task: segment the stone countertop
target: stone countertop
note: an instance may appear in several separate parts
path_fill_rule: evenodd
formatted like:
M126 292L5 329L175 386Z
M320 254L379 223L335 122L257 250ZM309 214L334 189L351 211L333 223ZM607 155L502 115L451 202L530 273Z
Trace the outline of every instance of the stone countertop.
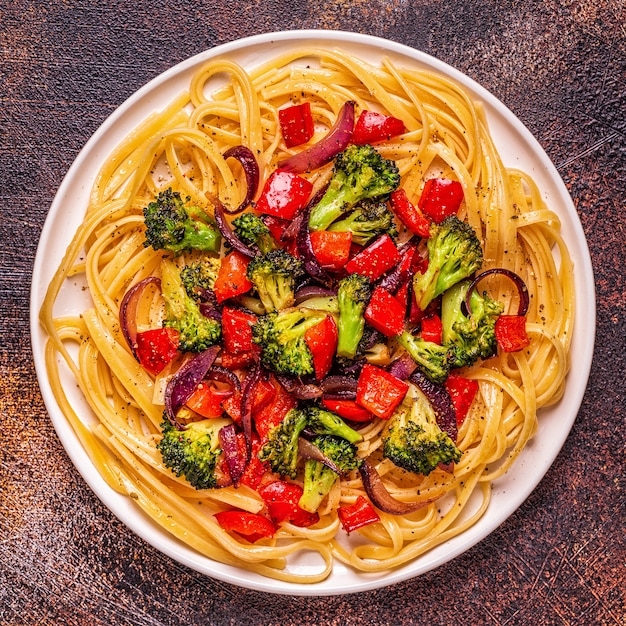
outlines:
M0 624L127 625L237 624L272 625L440 624L485 625L626 625L626 551L624 477L626 384L624 351L626 234L626 7L623 0L485 0L437 0L251 1L230 2L165 0L156 4L138 0L132 3L73 0L45 2L0 0L0 197L0 274L2 350L0 360ZM96 498L71 463L53 429L38 389L29 342L29 288L37 240L56 190L79 150L110 113L137 89L174 64L201 51L246 35L300 28L347 30L380 36L412 46L441 59L477 80L507 105L534 134L552 159L570 192L589 243L597 292L596 350L588 386L575 424L552 468L524 504L490 536L448 564L415 579L361 594L326 597L296 597L265 594L207 578L169 559L129 531Z

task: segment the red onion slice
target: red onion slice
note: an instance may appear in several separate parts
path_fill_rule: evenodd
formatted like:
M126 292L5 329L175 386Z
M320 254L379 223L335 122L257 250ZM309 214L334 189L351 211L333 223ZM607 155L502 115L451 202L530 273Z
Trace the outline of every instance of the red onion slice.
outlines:
M241 412L241 423L246 443L246 464L249 462L252 454L252 410L253 392L254 388L261 378L263 371L261 367L258 363L254 363L248 371L242 387Z
M246 461L239 452L236 429L234 423L221 428L218 434L221 449L224 455L225 461L233 484L237 485L246 467Z
M247 186L246 194L243 201L236 209L232 210L224 207L224 212L233 215L242 212L252 201L256 194L259 185L260 173L259 167L253 152L246 146L240 145L229 148L223 155L225 159L233 157L238 160L243 168Z
M467 311L471 314L471 308L470 304L471 294L481 280L488 276L497 274L505 276L511 280L515 285L518 291L519 297L519 301L517 315L522 316L526 315L529 307L529 298L528 289L524 281L519 275L512 271L504 268L493 268L483 272L474 278L467 290L465 300L465 304Z
M200 382L204 379L216 358L220 348L219 346L212 346L184 363L172 377L165 388L165 412L168 419L177 430L183 430L186 428L177 419L178 412L191 396Z
M361 476L364 488L371 501L376 507L385 512L394 515L403 515L411 513L420 509L431 503L431 501L417 502L402 502L393 497L386 488L380 476L374 466L366 459L362 464L359 471Z
M438 426L449 435L452 441L456 442L458 431L456 420L456 413L449 393L444 385L435 383L429 379L417 368L409 378L410 382L416 385L424 394L431 404L435 412Z
M148 285L153 284L161 289L161 282L159 278L151 276L142 280L128 290L121 302L119 315L121 331L135 359L139 361L137 353L137 322L136 318L138 306L143 292Z
M298 438L298 454L303 458L313 460L320 462L339 475L343 474L342 473L339 467L316 446L310 441L302 437Z
M410 355L405 352L391 363L387 369L390 374L401 380L406 380L416 370L418 366Z
M211 195L210 199L214 206L214 214L218 229L223 237L233 249L238 251L245 256L250 257L255 256L255 251L240 240L235 234L227 220L225 215L227 211L224 205L217 197Z
M215 380L229 384L237 391L241 391L241 384L239 379L236 374L227 368L220 366L212 365L207 373L206 378L210 380Z
M355 110L355 101L347 101L342 107L333 126L324 138L314 145L278 163L278 168L295 173L304 173L317 169L330 161L347 147L351 139L354 126Z

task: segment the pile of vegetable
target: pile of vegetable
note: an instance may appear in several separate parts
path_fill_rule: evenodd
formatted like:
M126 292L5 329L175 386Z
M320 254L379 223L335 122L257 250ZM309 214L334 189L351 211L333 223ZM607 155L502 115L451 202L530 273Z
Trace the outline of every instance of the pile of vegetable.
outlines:
M376 145L404 132L402 121L371 111L362 111L355 123L355 103L346 102L328 136L280 163L261 188L255 156L243 145L228 151L225 157L238 159L246 175L247 194L240 206L230 209L213 197L213 215L193 205L172 189L166 189L144 208L146 246L164 252L159 275L138 282L127 293L120 307L120 323L133 356L155 377L166 377L162 434L157 445L165 466L198 490L244 485L257 491L266 505L261 514L229 509L214 516L222 527L252 541L272 536L283 521L303 527L317 523L319 507L339 480L360 476L369 500L361 495L353 505L338 507L338 517L347 533L379 520L378 510L405 515L419 505L398 502L387 491L371 460L359 456L360 429L374 421L385 421L379 453L403 471L426 475L437 470L451 472L461 457L456 435L478 390L477 383L461 375L462 369L502 351L522 351L528 344L524 318L529 300L521 278L502 268L480 273L483 260L479 235L459 217L465 194L459 181L434 177L426 180L418 202L412 202L403 188L396 163L382 156ZM309 142L314 131L309 105L287 106L279 113L284 142L290 149ZM519 290L518 314L504 316L502 304L477 288L480 280L491 273L507 276ZM139 304L147 287L159 290L164 312L162 326L145 329L137 327ZM315 194L306 174L333 162L329 184ZM180 255L194 259L181 267Z

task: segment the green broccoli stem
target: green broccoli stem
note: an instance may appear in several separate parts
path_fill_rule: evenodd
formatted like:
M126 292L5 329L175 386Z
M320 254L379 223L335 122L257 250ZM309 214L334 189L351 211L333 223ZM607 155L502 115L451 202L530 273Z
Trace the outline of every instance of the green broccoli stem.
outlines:
M301 508L312 513L316 512L323 500L332 489L338 477L336 473L319 461L310 459L305 462L304 474L303 493L298 503Z

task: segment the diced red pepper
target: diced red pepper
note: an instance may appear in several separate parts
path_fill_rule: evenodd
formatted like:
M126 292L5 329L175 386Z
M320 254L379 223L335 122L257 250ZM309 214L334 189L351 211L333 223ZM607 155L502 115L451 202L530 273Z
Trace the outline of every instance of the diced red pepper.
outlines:
M314 131L314 124L309 101L304 103L287 107L279 110L278 115L283 138L287 147L291 148L307 142L313 137Z
M421 336L423 340L441 345L442 341L442 334L443 330L442 323L440 316L436 314L431 314L421 319Z
M225 351L235 354L245 352L249 352L253 349L252 334L252 325L256 322L257 318L255 315L234 307L224 306L222 310L222 334Z
M352 236L350 232L328 231L321 230L310 232L310 238L314 254L320 264L324 267L332 269L339 269L345 266L349 259L350 255L352 240Z
M244 537L249 541L253 543L262 538L270 538L274 536L276 529L272 521L262 515L238 510L230 510L216 513L214 515L219 525L225 530L236 533Z
M303 527L311 526L319 521L319 517L318 513L310 513L301 508L298 504L303 492L303 488L296 484L283 481L274 481L260 488L259 493L264 501L270 516L275 523L286 521L290 522L296 526Z
M345 266L347 273L357 273L368 277L372 280L376 280L397 264L400 258L400 254L394 242L388 234L384 234L367 247L362 250L351 259Z
M232 353L224 350L220 351L221 363L222 366L232 371L233 370L242 369L248 367L256 360L257 360L259 351L257 346L253 346L253 349L245 352Z
M337 510L339 520L344 530L348 533L370 524L380 521L380 517L374 508L364 496L358 496L354 504L346 506L340 506Z
M172 328L165 327L144 331L137 333L135 350L140 363L146 370L155 375L160 373L164 369L167 364L171 362L176 355L179 343L179 331Z
M352 143L361 145L390 139L405 132L406 130L403 120L374 111L368 110L363 110L358 117L351 139Z
M389 419L395 410L404 398L409 388L408 384L382 369L368 363L364 365L359 376L356 394L356 402L376 416L383 419Z
M401 188L394 191L390 194L390 203L392 211L413 234L423 238L428 238L430 231L430 221L422 212L418 207L411 203L404 189Z
M364 313L365 320L374 328L388 337L396 336L404 330L405 314L405 309L400 302L391 293L381 286L377 286L374 290Z
M222 403L233 395L233 390L228 388L220 389L210 382L201 382L196 388L185 404L190 409L206 418L216 418L221 417L224 411Z
M322 321L305 331L304 339L313 357L313 364L317 380L320 380L327 375L332 365L336 350L338 339L338 331L336 323L332 315L327 315Z
M500 315L497 320L495 326L495 337L500 348L505 352L514 352L522 350L530 344L530 339L526 330L526 317L518 315Z
M446 380L445 386L451 398L455 410L457 427L460 427L465 419L470 408L478 392L479 386L477 381L466 378L456 374L450 374Z
M286 228L290 223L290 221L276 216L266 214L263 217L263 221L270 231L270 233L276 242L280 243L282 240L282 235Z
M261 195L256 204L256 208L260 213L272 215L284 219L291 220L297 211L306 205L311 193L313 186L308 180L296 174L281 170L275 170L266 182Z
M437 223L439 223L448 216L457 214L464 197L463 187L460 182L444 178L431 178L426 181L420 198L418 204L419 209Z
M252 416L256 430L262 441L266 441L269 433L272 429L280 423L288 411L297 406L297 400L290 394L276 381L272 377L271 382L273 389L273 395L270 400L261 407L257 409L253 403Z
M366 409L361 406L354 400L330 399L323 399L322 404L329 410L347 420L358 422L369 422L373 420L375 416Z
M219 304L230 298L246 293L252 288L252 284L248 279L246 273L249 260L247 257L236 250L234 250L222 258L220 266L213 290Z

